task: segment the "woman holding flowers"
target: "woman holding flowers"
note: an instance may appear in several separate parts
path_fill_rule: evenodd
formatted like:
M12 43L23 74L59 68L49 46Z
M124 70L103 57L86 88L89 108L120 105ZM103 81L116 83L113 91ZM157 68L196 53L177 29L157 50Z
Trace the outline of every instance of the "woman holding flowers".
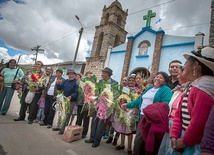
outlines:
M140 97L133 101L126 103L122 104L122 107L123 109L130 108L128 109L137 108L139 109L138 117L138 121L140 121L144 116L143 110L149 105L154 104L159 102L163 102L167 104L168 105L172 95L172 93L170 89L166 84L168 81L168 75L164 72L158 72L155 77L154 79L153 86L148 87L143 93ZM136 135L134 143L134 154L137 155L141 155L146 153L145 148L145 143L142 137L141 132L139 126L136 131ZM168 117L167 115L166 113L166 117Z
M135 125L136 118L133 113L133 110L124 110L121 108L121 104L126 103L131 101L131 99L128 95L124 94L123 94L119 97L118 102L118 108L112 121L112 125L116 131L120 133L121 137L121 141L120 145L116 146L115 149L118 150L123 150L125 147L125 136L129 137L128 138L128 155L131 155L132 153L132 146L133 132L137 131L136 130L136 123ZM135 83L135 76L132 75L128 77L128 88L131 89L132 93L133 94L134 94L136 90ZM132 120L132 124L131 122ZM129 119L131 120L128 120Z
M16 67L16 61L15 59L11 59L8 63L8 66L1 71L1 73L4 77L4 85L2 93L0 95L0 111L2 115L6 115L7 112L10 106L11 100L14 93L14 91L11 87L11 85L13 82L15 83L19 81L23 76L24 74L22 70L17 68ZM1 76L0 78L3 80L3 79ZM17 76L16 74L17 72ZM15 77L16 75L16 79Z

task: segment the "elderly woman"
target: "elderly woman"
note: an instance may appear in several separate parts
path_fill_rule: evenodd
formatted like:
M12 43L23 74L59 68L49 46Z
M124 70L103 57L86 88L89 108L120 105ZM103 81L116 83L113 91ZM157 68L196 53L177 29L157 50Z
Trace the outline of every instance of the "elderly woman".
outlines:
M11 87L12 83L18 82L23 76L24 74L22 70L17 68L16 67L16 61L15 59L11 59L8 63L7 67L2 70L1 73L2 74L4 75L4 87L2 93L1 95L0 93L0 110L2 115L6 115L7 112L10 106L11 100L13 96L14 92L14 91ZM2 78L1 76L0 78Z
M168 107L168 104L171 98L172 94L171 89L167 86L166 85L169 79L168 75L164 72L158 72L154 79L153 84L153 86L148 87L139 98L131 102L126 103L128 104L123 104L122 107L127 108L139 108L138 119L138 121L144 117L144 113L143 111L147 106L160 102L164 102L167 107ZM136 133L136 135L134 143L134 154L137 155L141 155L146 153L145 148L145 143L142 137L141 133L140 128L137 128ZM168 108L167 109L166 116L167 118L168 109Z
M211 108L214 103L214 82L213 84L214 78L213 74L214 68L214 49L210 47L206 47L196 52L195 51L191 52L194 54L184 54L184 56L187 60L184 67L183 75L188 78L188 80L192 82L189 88L184 94L184 98L182 102L179 106L175 114L174 121L171 130L170 134L172 146L175 154L177 153L181 153L185 155L194 154L200 154L200 144L203 136L205 125L209 115Z

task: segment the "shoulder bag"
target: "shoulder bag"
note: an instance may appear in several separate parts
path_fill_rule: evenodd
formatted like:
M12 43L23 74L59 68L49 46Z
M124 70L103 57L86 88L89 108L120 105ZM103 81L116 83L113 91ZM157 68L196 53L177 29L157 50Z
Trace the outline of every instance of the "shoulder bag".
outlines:
M20 83L18 82L14 83L12 83L11 88L15 90L18 90L20 87ZM15 80L17 76L19 69L17 69L14 79Z

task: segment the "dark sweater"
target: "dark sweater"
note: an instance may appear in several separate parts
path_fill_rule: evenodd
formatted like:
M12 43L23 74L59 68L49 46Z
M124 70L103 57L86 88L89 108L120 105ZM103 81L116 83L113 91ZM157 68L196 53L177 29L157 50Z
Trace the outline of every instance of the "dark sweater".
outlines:
M66 79L66 80L61 83L62 84L57 84L57 89L63 91L63 92L66 97L71 96L71 100L72 102L77 100L76 99L76 98L78 94L78 84L76 79L72 80Z
M214 154L214 131L213 133L214 129L214 106L212 106L212 108L210 112L209 117L207 121L206 126L204 131L204 135L200 146L201 146L201 152L205 152Z

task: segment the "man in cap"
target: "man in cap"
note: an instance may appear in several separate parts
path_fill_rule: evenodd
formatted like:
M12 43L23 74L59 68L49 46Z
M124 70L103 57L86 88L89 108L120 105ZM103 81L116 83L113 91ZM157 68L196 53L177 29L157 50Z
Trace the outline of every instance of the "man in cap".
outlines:
M85 140L85 143L92 143L92 147L96 148L97 147L98 147L102 138L106 125L107 119L106 121L102 120L101 120L98 118L96 118L96 111L92 113L91 129L90 138L87 140ZM108 84L116 83L117 84L118 82L112 79L111 76L113 73L113 71L109 68L107 67L102 70L102 80L99 81L99 83Z
M59 133L59 134L63 134L64 132L65 126L67 126L69 122L71 115L73 111L74 106L76 102L76 99L78 95L78 83L76 79L76 72L72 69L68 69L67 71L68 79L66 79L66 80L62 82L62 80L58 79L56 82L58 91L59 90L61 90L66 97L70 98L70 109L69 113L66 114L66 118L65 123L64 121L61 129Z

